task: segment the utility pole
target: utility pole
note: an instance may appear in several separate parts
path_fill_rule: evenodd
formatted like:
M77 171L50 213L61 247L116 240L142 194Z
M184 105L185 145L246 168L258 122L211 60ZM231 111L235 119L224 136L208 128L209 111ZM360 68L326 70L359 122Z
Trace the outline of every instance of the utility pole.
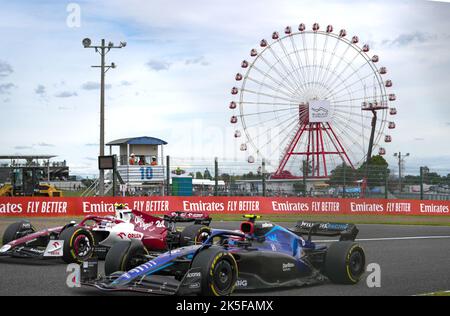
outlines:
M101 66L90 66L96 68L100 68L101 72L100 91L100 146L99 155L104 157L105 139L105 75L108 70L112 68L116 68L116 64L112 63L109 65L105 65L105 59L106 55L111 49L116 48L122 48L126 46L126 42L120 42L120 45L116 46L111 42L106 45L105 39L101 39L101 45L91 45L92 43L89 38L85 38L82 42L84 48L92 48L101 55ZM102 196L104 195L104 170L99 170L99 180L98 187L99 195Z
M263 159L262 162L262 168L261 172L262 178L262 194L264 198L266 195L266 186L265 169L265 159Z
M425 167L420 167L420 200L423 200L424 198L424 179Z
M343 168L343 198L346 198L346 175L347 177L346 172L346 167L347 167L344 161Z
M219 171L218 164L218 159L219 158L215 157L214 162L215 176L214 195L214 196L218 196L218 180L219 174L218 176Z
M362 197L366 197L366 193L368 178L369 168L369 164L372 157L373 146L375 134L377 119L377 113L376 108L369 109L373 114L371 122L371 132L369 141L368 152L366 158L366 162L365 171L364 175L362 193L361 191Z
M388 199L388 188L389 190L388 186L389 182L388 175L388 170L386 167L385 174L385 199Z
M171 179L170 170L170 158L169 154L166 158L166 195L168 196L172 195L170 193L170 177Z
M407 157L411 155L408 152L406 155L402 155L402 154L400 151L399 153L395 153L393 156L398 158L399 176L399 192L402 193L402 169L404 165L405 159Z

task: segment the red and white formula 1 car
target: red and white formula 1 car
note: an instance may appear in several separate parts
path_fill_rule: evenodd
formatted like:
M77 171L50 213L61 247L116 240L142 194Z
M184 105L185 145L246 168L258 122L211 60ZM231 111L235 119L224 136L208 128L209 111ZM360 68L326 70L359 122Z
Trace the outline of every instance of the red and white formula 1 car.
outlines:
M4 256L28 258L51 258L60 257L67 263L81 262L95 255L100 259L104 259L110 248L117 242L135 239L140 240L148 251L155 252L167 250L201 242L211 234L209 226L211 219L207 213L183 212L172 212L160 217L149 215L135 210L127 209L120 205L116 207L116 216L99 216L91 215L86 217L78 224L72 222L64 226L37 231L29 221L23 221L11 224L5 231L3 235L3 245L0 249L0 256ZM182 228L176 226L179 222L192 223Z

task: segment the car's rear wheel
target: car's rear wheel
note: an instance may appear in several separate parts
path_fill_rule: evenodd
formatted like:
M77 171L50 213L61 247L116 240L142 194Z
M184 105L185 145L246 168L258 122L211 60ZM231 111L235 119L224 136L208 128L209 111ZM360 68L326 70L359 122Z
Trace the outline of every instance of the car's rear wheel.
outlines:
M28 221L19 221L21 222L16 222L9 225L6 229L3 235L2 241L4 245L9 243L17 239L25 236L34 232L34 230L32 227L31 223Z
M234 291L238 275L238 266L232 254L220 248L211 247L201 251L201 252L194 257L191 268L200 268L202 281L201 282L201 295L206 296L228 296Z
M365 271L366 265L366 260L363 248L357 244L352 242L337 242L332 244L331 244L327 251L325 263L325 274L333 283L344 284L354 284L358 283Z
M115 244L111 247L106 256L105 261L105 272L106 276L111 275L115 272L120 271L128 271L140 265L146 261L146 255L148 255L148 252L140 240L132 240L130 241L122 241Z
M190 225L188 226L181 232L180 237L180 246L186 246L192 244L200 244L206 240L211 234L211 230L210 227L204 225L194 224L195 225Z
M80 227L73 226L67 228L63 230L59 237L60 239L64 241L63 252L63 260L67 263L80 263L92 257L94 250L95 241L93 235L90 231Z

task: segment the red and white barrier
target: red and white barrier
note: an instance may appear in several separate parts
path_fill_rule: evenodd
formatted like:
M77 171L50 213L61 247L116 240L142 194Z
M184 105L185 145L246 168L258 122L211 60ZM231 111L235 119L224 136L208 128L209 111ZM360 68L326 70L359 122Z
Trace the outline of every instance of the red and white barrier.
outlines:
M0 217L46 217L83 216L92 214L101 215L114 215L114 203L123 203L134 209L153 214L161 214L171 211L200 211L215 214L303 214L358 215L415 215L438 216L450 216L450 201L389 200L381 199L345 199L311 198L274 198L252 197L114 197L87 197L83 198L73 197L60 198L0 197Z

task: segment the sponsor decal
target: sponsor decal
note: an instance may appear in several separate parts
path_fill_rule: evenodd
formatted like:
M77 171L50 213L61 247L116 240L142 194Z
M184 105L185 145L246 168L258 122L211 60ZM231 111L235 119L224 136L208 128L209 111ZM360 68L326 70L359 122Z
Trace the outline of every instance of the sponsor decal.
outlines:
M278 239L276 235L275 234L271 234L271 235L266 236L266 239L273 242L278 242Z
M277 248L275 244L270 244L270 245L272 249L272 251L277 252Z
M190 289L197 289L201 287L199 286L201 286L199 282L195 282L197 283L194 283L190 285L189 286Z
M45 251L43 250L41 250L33 248L21 247L19 247L15 249L19 252L25 249L26 249L26 251L34 253L37 255L41 255L45 253Z
M194 273L189 273L187 274L187 278L190 278L201 277L201 272L192 272Z
M330 223L320 223L318 229L321 230L336 230L340 231L341 230L345 230L348 228L348 224ZM303 228L307 228L305 229L311 228L318 223L311 222L307 222L303 221L300 223L300 227Z
M322 213L341 215L349 214L400 215L406 214L413 215L446 216L450 215L450 201L403 200L395 199L355 199L275 197L153 197L150 201L145 197L64 197L55 199L43 197L0 197L0 217L16 217L20 215L34 217L83 216L89 214L104 216L115 216L114 203L130 204L130 208L153 214L167 214L176 210L187 212L186 216L201 217L201 211L204 215L215 214L238 214L243 213L264 214L313 214ZM132 222L143 229L152 230L157 228L158 222L147 223L141 218L137 217Z
M63 249L64 241L62 240L53 240L55 241L50 241L44 253L44 257L62 257L63 255Z
M121 232L117 234L118 237L124 240L131 239L142 239L143 235L142 233L135 232L129 233Z
M241 288L246 288L248 285L248 281L245 279L238 279L236 282L236 287Z
M294 269L295 265L296 264L290 263L284 263L283 262L282 267L283 272L287 272L292 270L293 267Z
M385 212L383 204L379 203L365 203L367 202L360 203L352 202L351 205L351 212L355 212L355 213L359 212L372 213L381 213Z
M29 223L23 223L22 226L23 229L30 229L31 228L31 224Z
M449 213L449 209L450 207L445 205L437 205L433 204L429 205L425 205L421 203L420 206L420 212L423 213L437 213L437 214L441 213L445 214Z
M272 228L273 226L273 224L269 223L263 223L262 226L262 228Z
M158 220L154 222L147 223L143 218L139 216L135 216L134 219L134 224L138 227L149 232L154 231L156 227L157 228L163 228L165 227L164 220Z
M178 212L173 212L169 215L172 216L178 216L184 218L201 218L206 217L204 213L200 213L186 212L176 213Z

